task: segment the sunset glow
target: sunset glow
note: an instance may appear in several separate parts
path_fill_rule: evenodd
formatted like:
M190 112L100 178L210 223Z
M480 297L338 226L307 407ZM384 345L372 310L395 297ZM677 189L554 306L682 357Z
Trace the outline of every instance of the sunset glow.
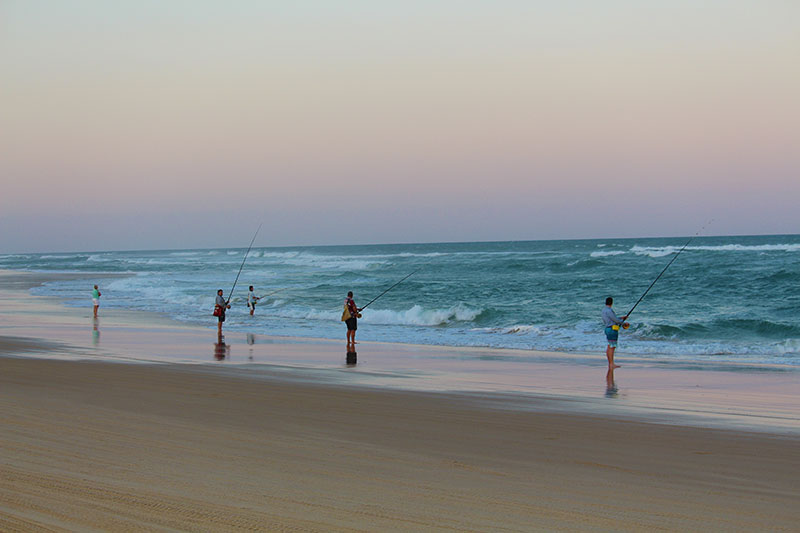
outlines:
M796 200L800 195L800 33L796 28L800 4L782 1L642 2L301 2L66 2L9 0L0 4L0 65L3 75L0 109L0 172L2 176L0 252L222 246L241 243L264 220L263 245L498 240L691 234L712 217L716 234L797 233L800 223Z

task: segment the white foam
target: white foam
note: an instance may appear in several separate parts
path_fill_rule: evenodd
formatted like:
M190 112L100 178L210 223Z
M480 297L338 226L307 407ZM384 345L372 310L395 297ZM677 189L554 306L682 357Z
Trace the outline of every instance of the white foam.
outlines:
M295 257L301 253L299 251L283 252L273 252L261 251L259 257L270 258L277 258L282 259L287 258L291 258Z
M626 253L628 252L622 251L595 251L590 254L591 257L601 257L621 255Z
M363 256L348 256L322 255L306 253L286 253L284 254L264 254L263 258L271 257L269 258L279 259L278 263L280 264L304 267L337 270L365 270L383 265L389 263L386 261L373 259Z
M109 254L94 254L87 257L86 262L109 262L114 260L114 258L110 257Z
M478 328L474 328L470 330L475 332L508 335L526 335L532 333L538 335L543 333L542 329L533 325L519 324L514 326L502 327Z
M355 260L313 258L304 257L285 261L285 264L296 266L306 266L316 268L338 270L365 270L387 264L383 261Z
M643 255L648 256L654 258L663 257L671 254L676 252L681 248L675 247L666 247L658 248L633 246L630 251L637 255Z
M474 309L462 304L458 304L449 308L443 309L425 309L419 305L415 305L405 311L395 311L383 309L368 309L364 311L363 316L360 320L365 323L387 325L437 326L455 322L468 322L473 320L482 313L482 309ZM315 310L284 309L274 313L279 316L315 320L341 320L341 310Z
M787 339L782 342L776 344L774 348L777 353L781 355L797 354L800 353L800 339Z
M368 323L391 325L405 325L436 326L454 322L468 322L474 320L484 310L471 308L463 304L458 304L445 309L425 309L419 305L415 305L404 311L378 310L365 310L363 320Z
M276 272L272 270L262 269L256 269L248 268L247 273L249 277L254 279L269 278L274 278L278 276ZM251 282L250 284L254 285L256 284Z
M707 246L688 246L684 249L691 251L732 252L760 252L775 251L796 252L800 251L800 244L781 244L757 245L725 244L727 245ZM652 257L663 257L680 251L683 246L674 246L652 247L634 245L630 250L633 253L640 255L646 255Z

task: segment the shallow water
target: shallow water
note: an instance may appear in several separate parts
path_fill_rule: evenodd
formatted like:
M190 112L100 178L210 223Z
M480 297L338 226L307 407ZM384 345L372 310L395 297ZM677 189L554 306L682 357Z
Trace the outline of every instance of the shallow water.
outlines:
M273 248L256 247L250 253L235 291L225 327L230 331L305 337L342 338L341 307L347 290L353 290L360 306L412 271L421 270L369 307L360 322L358 339L449 346L498 347L580 353L603 351L605 344L599 317L606 296L614 296L617 314L625 313L685 242L686 238L668 239L625 239ZM800 235L781 236L707 237L695 238L637 308L631 319L632 328L622 333L618 355L656 361L692 361L800 365ZM153 311L190 324L213 325L211 314L216 289L229 291L246 250L233 249L0 255L0 268L39 271L130 274L122 279L101 280L102 307ZM33 294L59 297L72 306L87 307L92 286L81 280L63 280L34 289ZM258 304L255 316L250 317L245 304L247 286L253 284L259 295L281 290Z

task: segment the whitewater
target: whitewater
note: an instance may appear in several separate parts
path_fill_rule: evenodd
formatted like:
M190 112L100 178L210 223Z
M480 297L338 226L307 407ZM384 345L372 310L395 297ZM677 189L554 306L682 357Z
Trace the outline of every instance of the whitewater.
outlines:
M613 296L617 313L624 314L686 241L686 237L660 238L296 247L273 248L253 246L231 302L225 329L249 333L318 338L344 338L344 325L339 321L345 295L350 289L361 306L410 272L421 270L369 307L360 322L358 340L454 346L472 346L603 354L605 343L599 316L606 296ZM671 360L800 365L800 235L775 236L705 237L695 238L641 303L631 318L632 327L622 335L617 356L666 362ZM100 283L103 307L144 310L186 323L215 327L211 313L217 288L227 294L243 259L244 248L223 249L93 252L0 255L0 268L39 272L78 272L98 275L92 283L76 280L52 282L32 290L32 294L57 298L72 308L90 307L91 284ZM247 286L254 285L257 294L278 293L260 302L252 318L246 307ZM116 278L102 278L107 274L124 275Z

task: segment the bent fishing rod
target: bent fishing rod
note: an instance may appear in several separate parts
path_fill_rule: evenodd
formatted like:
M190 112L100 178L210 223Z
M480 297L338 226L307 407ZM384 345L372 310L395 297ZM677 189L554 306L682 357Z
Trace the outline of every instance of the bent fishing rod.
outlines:
M232 287L228 297L225 301L229 303L232 296L233 291L237 283L248 255L250 251L258 233L262 227L263 223L259 225L259 226L251 240L250 244L247 249Z
M630 315L657 282L676 259L699 234L704 230L706 226L713 222L712 220L702 227L695 235L691 237L667 264L664 268L648 287L630 310L625 316L625 320L630 317Z
M414 274L420 271L422 269L417 269L406 276L400 280L384 291L365 305L359 309L363 310L378 299L398 285L407 279Z

